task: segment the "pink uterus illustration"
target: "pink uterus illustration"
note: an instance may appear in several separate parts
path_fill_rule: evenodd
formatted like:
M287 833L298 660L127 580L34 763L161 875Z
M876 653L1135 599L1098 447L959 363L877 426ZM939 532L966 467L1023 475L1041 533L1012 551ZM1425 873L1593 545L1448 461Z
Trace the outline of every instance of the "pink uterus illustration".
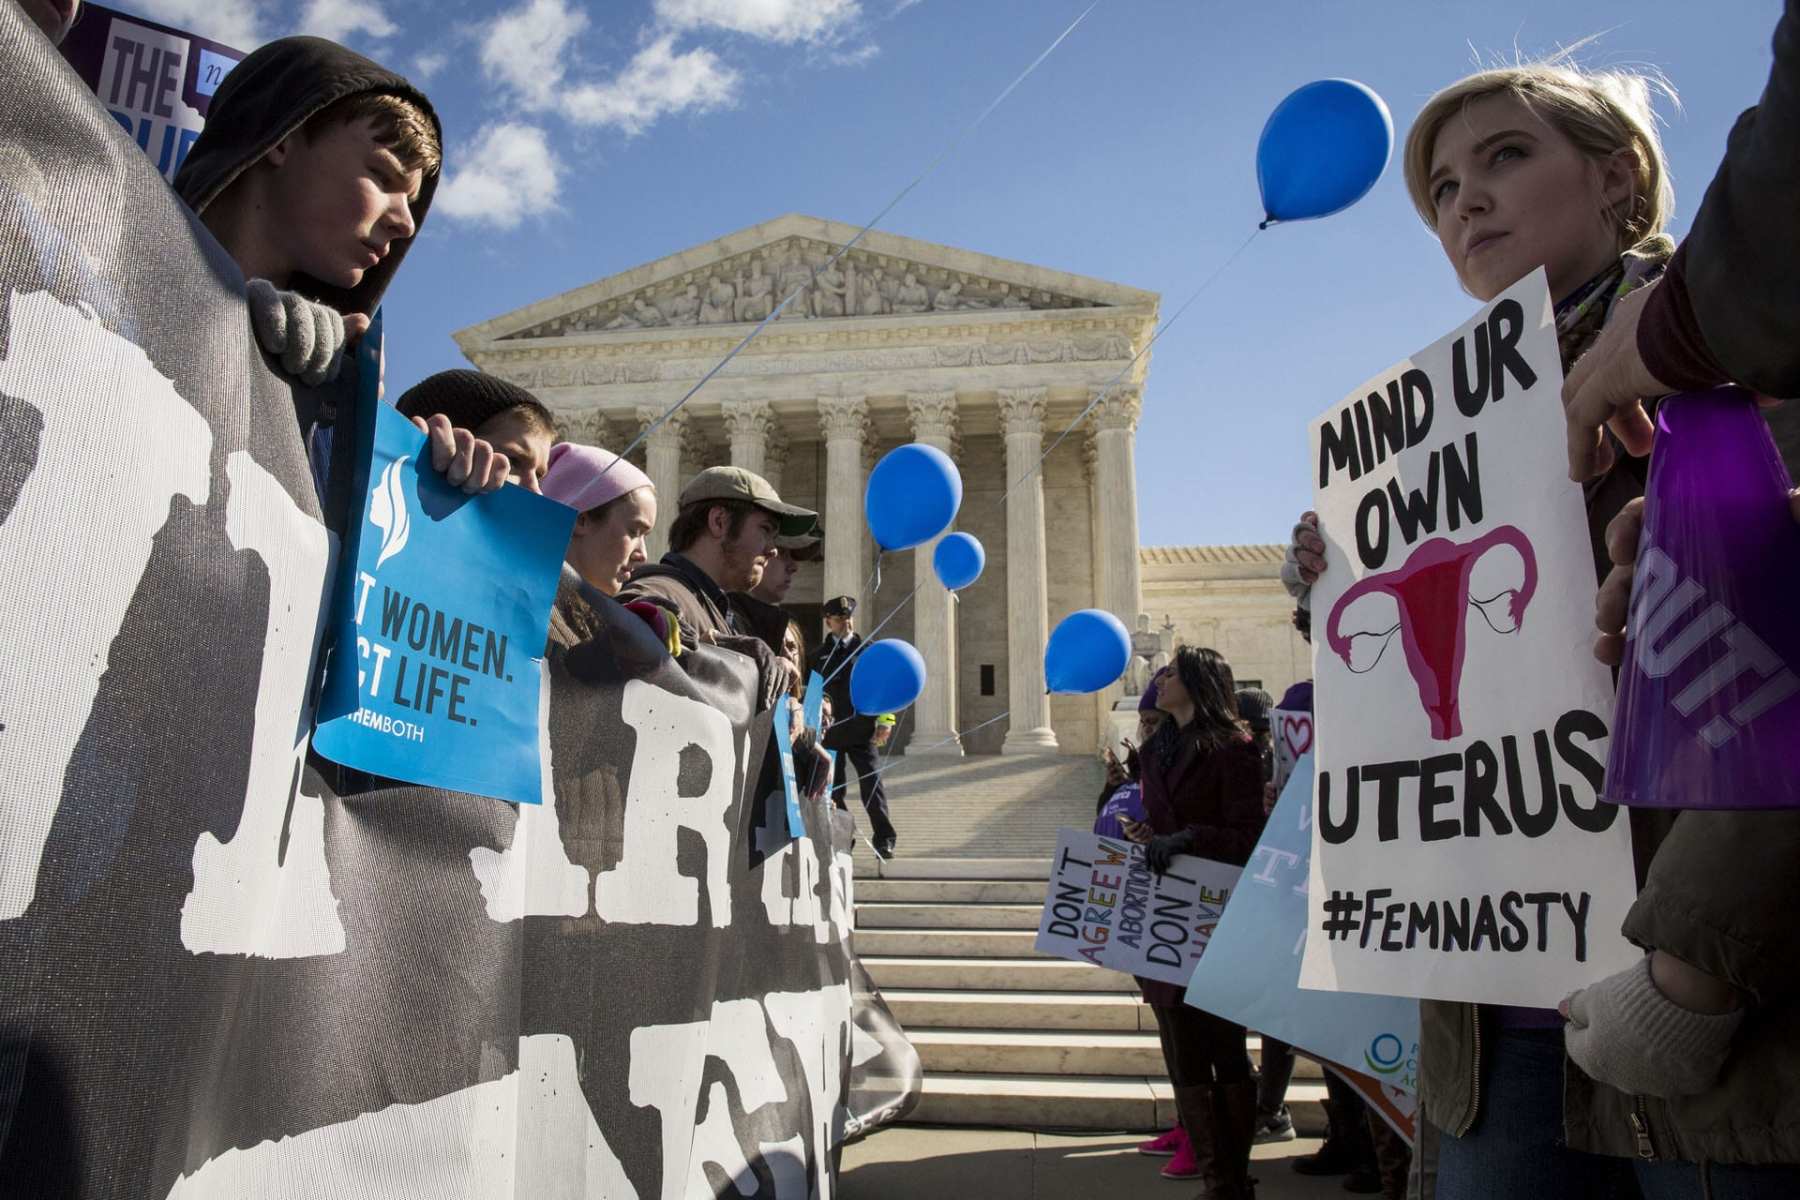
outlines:
M1434 740L1448 740L1461 735L1459 689L1466 648L1467 609L1473 604L1499 633L1517 632L1538 583L1534 549L1523 532L1514 526L1502 526L1463 546L1441 537L1420 543L1399 569L1362 578L1335 602L1326 625L1327 646L1356 672L1352 659L1353 638L1363 636L1389 638L1397 630ZM1470 597L1470 580L1476 564L1489 552L1503 545L1513 547L1523 561L1523 578L1517 587L1503 589L1490 597ZM1390 629L1342 632L1339 624L1347 607L1361 597L1378 592L1393 596L1398 608L1398 625ZM1495 624L1488 609L1506 596L1505 615L1509 629Z

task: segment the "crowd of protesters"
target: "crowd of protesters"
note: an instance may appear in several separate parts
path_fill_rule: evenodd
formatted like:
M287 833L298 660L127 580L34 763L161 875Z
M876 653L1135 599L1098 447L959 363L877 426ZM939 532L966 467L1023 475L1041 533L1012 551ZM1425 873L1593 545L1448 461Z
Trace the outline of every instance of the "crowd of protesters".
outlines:
M1303 1174L1342 1175L1348 1191L1462 1200L1800 1196L1800 947L1795 932L1800 812L1631 812L1640 892L1624 931L1646 953L1635 966L1573 995L1559 1011L1423 1002L1419 1139L1415 1154L1336 1080L1324 1147L1294 1163ZM1800 396L1800 218L1800 0L1788 0L1775 37L1775 67L1760 104L1741 119L1681 248L1665 232L1675 202L1651 103L1660 81L1627 70L1587 71L1568 58L1473 73L1432 96L1409 130L1402 162L1409 195L1465 291L1484 303L1536 268L1547 272L1563 361L1570 475L1583 485L1599 587L1597 655L1617 664L1643 514L1651 409L1658 396L1736 381L1766 397ZM551 642L578 645L619 613L648 623L672 656L704 644L744 654L754 665L760 711L800 698L809 672L828 678L821 737L794 721L796 772L802 792L844 801L854 771L877 853L888 858L897 843L876 761L893 721L850 711L845 670L859 649L853 596L826 604L829 637L810 661L803 629L784 605L796 565L816 556L822 535L816 513L784 501L764 478L738 467L703 470L669 506L642 471L605 449L559 441L554 415L528 391L475 371L443 371L405 390L397 405L428 438L433 468L472 495L516 483L578 512L551 625ZM174 187L243 272L253 331L274 362L307 385L329 380L371 316L426 218L442 169L442 130L428 98L401 77L327 40L289 37L256 50L225 78ZM1236 688L1230 666L1213 650L1182 646L1146 691L1135 742L1109 761L1095 829L1140 843L1153 870L1186 853L1241 866L1250 859L1271 804L1268 710L1311 708L1310 684L1281 698ZM1295 1052L1266 1038L1257 1072L1245 1029L1186 1004L1173 984L1139 980L1156 1020L1180 1120L1141 1151L1170 1159L1165 1176L1199 1180L1209 1200L1251 1196L1251 1146L1295 1137L1284 1098ZM345 413L306 401L296 413L326 519L341 524L351 502ZM1326 547L1312 513L1296 523L1284 571L1303 635ZM18 0L52 41L66 33L78 7L67 0ZM667 517L670 552L648 563L645 536Z
M252 329L273 362L305 386L334 380L425 220L442 171L442 131L428 98L405 79L328 40L295 36L268 43L236 65L213 97L207 122L176 175L174 188L244 273ZM712 468L687 483L670 512L641 469L603 448L561 441L554 414L530 392L480 371L448 369L406 389L395 404L427 437L433 467L468 494L483 494L513 483L578 510L549 632L552 642L573 645L599 634L606 618L594 591L650 625L673 656L703 644L743 653L756 663L759 713L801 696L808 669L804 633L782 606L797 563L817 556L824 535L814 511L786 503L765 479L742 468ZM822 792L836 748L836 801L844 803L846 763L858 773L876 854L889 858L897 841L872 753L893 729L893 716L850 713L847 670L861 645L845 631L856 599L842 596L826 607L834 629L823 664L834 681L820 715L843 718L821 738L796 724L796 769L806 794ZM341 529L350 506L351 452L349 413L303 404L297 416L326 520ZM21 0L52 40L66 34L77 9L51 0ZM645 538L667 514L670 550L659 563L646 562Z

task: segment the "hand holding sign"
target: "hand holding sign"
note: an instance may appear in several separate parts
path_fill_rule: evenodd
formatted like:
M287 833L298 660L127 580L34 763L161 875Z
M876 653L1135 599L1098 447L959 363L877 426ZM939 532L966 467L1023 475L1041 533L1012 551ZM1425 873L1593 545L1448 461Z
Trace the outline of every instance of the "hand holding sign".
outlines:
M541 737L542 660L555 588L575 515L573 510L515 487L474 498L431 467L424 440L400 413L376 400L380 336L378 324L359 349L357 494L363 496L362 517L352 527L331 622L333 639L313 745L328 758L371 774L523 803L542 800Z
M444 414L436 414L428 418L412 417L412 424L427 436L433 470L442 474L448 483L471 495L491 493L503 487L509 480L511 465L506 456L495 451L489 443L477 437L468 429L455 428Z
M1035 950L1174 984L1185 984L1207 946L1239 879L1240 868L1199 858L1177 856L1160 875L1150 870L1143 846L1080 830L1061 829Z

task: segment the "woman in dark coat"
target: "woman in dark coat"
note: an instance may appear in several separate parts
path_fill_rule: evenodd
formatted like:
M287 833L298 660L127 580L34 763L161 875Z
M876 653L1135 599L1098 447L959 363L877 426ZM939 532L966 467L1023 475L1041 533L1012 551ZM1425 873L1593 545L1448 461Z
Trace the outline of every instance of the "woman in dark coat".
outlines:
M1234 679L1229 665L1213 650L1183 646L1159 680L1157 707L1170 716L1139 754L1146 822L1126 825L1128 835L1146 844L1149 867L1161 874L1176 854L1188 854L1238 866L1246 865L1264 825L1261 755L1237 717ZM1195 1200L1244 1200L1251 1196L1248 1167L1256 1115L1257 1092L1246 1047L1246 1029L1184 1004L1181 986L1139 978L1144 1000L1153 1007L1182 1125L1187 1129L1203 1190Z

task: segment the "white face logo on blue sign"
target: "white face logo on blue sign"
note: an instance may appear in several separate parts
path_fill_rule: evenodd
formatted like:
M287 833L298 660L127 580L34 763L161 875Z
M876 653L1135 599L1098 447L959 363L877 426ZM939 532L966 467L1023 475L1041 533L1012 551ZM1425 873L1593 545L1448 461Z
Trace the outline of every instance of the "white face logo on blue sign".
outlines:
M411 527L411 516L406 502L404 472L408 457L401 457L389 465L383 472L377 487L372 490L370 501L369 522L381 531L382 541L376 565L377 569L404 549L409 538Z

